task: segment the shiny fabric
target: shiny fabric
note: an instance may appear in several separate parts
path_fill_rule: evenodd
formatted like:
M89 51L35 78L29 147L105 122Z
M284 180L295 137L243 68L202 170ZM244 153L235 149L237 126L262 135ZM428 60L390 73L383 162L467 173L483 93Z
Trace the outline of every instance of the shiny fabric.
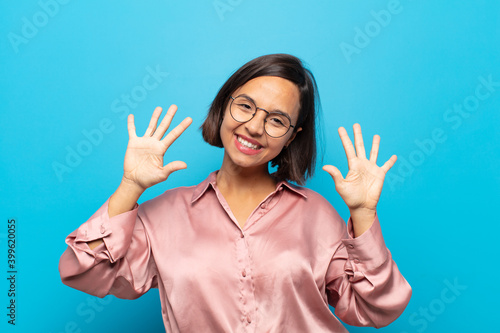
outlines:
M405 308L411 296L411 288L399 271L385 245L377 217L367 232L354 239L350 218L347 226L335 210L323 197L311 190L283 182L255 209L241 229L216 185L216 172L197 186L172 189L154 199L136 206L134 210L109 218L107 202L85 223L67 237L68 248L61 257L59 267L62 281L69 286L100 297L110 294L129 299L137 298L152 288L159 288L164 325L167 332L348 332L337 318L351 325L382 327L395 320ZM91 251L86 242L102 238L105 242ZM335 307L335 315L329 310L328 303Z

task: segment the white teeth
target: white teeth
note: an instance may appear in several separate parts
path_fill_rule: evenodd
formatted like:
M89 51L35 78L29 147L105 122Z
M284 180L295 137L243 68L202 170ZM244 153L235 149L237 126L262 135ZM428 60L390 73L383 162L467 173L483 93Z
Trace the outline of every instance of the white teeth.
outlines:
M258 146L247 141L238 136L237 138L238 142L239 142L246 147L257 150L258 148Z

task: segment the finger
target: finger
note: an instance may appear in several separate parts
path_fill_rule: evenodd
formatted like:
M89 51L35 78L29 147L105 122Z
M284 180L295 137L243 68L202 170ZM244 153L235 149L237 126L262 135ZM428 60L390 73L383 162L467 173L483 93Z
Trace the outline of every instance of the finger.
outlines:
M162 112L162 108L160 107L156 107L153 113L148 126L144 134L145 137L151 137L155 133L158 121L159 118Z
M159 140L161 140L164 135L168 129L175 114L177 110L177 106L175 105L171 105L167 111L160 124L157 128L153 136Z
M390 159L386 162L384 164L381 168L385 173L387 173L389 169L390 170L397 160L397 156L396 155L392 155Z
M335 166L329 165L324 165L322 169L330 174L333 180L336 185L339 185L344 179L340 171Z
M129 137L129 139L137 137L136 132L136 130L134 122L134 116L133 114L129 114L127 120L127 125Z
M173 142L189 127L192 122L192 118L188 117L187 117L178 125L168 133L166 137L161 141L165 143L167 150Z
M370 154L370 162L375 163L376 163L378 156L380 141L380 136L378 135L374 135L372 143L372 146Z
M354 137L357 157L361 157L366 159L366 154L361 130L361 126L357 123L353 125Z
M181 161L174 161L169 163L162 168L164 178L166 179L174 172L182 169L186 169L187 167L186 163Z
M348 161L349 163L349 160L356 157L356 155L352 142L349 137L344 127L340 127L338 130L339 135L343 145Z

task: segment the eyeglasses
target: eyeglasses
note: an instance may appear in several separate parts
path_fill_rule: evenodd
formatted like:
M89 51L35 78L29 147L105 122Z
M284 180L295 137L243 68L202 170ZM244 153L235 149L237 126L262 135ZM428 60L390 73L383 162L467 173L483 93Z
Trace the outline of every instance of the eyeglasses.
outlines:
M294 128L288 115L282 112L275 111L271 112L256 106L254 102L245 96L240 96L234 97L230 96L232 100L230 107L230 113L233 119L238 122L243 123L250 121L254 117L258 109L268 113L264 121L264 128L266 133L271 137L278 138L283 136L288 132L290 128Z

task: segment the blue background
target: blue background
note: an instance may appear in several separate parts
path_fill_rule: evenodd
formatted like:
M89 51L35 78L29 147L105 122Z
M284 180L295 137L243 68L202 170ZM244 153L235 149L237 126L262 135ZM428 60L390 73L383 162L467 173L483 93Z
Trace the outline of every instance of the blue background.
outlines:
M317 78L322 103L321 130L324 163L337 165L345 175L348 166L336 128L344 125L352 135L352 124L359 121L368 147L374 134L381 134L380 162L397 153L399 162L389 171L378 209L387 246L413 290L411 302L399 319L379 332L493 332L499 295L497 257L499 178L500 42L499 1L407 1L297 1L231 0L211 1L68 1L55 7L53 0L15 2L3 1L0 5L0 122L1 126L0 201L0 257L1 331L23 332L164 331L157 289L132 302L108 296L102 301L61 284L57 264L65 248L64 237L81 224L110 196L120 182L127 139L125 113L134 112L138 133L143 133L155 106L179 105L178 121L190 115L195 122L168 152L168 159L186 161L188 169L175 173L168 181L148 190L140 201L149 199L172 187L196 184L221 165L222 150L204 144L198 129L217 90L235 69L254 57L271 53L291 53L305 60ZM7 219L17 220L17 326L7 325ZM321 168L321 160L316 175L306 185L326 196L346 220L349 212L335 191L332 179ZM142 81L152 69L162 72L154 89L146 90ZM67 163L68 151L84 152ZM353 332L374 332L372 328L348 328ZM124 95L134 96L129 106L123 101ZM84 134L94 132L93 144ZM63 165L67 168L58 174L54 168ZM101 131L102 122L106 123L107 134Z

